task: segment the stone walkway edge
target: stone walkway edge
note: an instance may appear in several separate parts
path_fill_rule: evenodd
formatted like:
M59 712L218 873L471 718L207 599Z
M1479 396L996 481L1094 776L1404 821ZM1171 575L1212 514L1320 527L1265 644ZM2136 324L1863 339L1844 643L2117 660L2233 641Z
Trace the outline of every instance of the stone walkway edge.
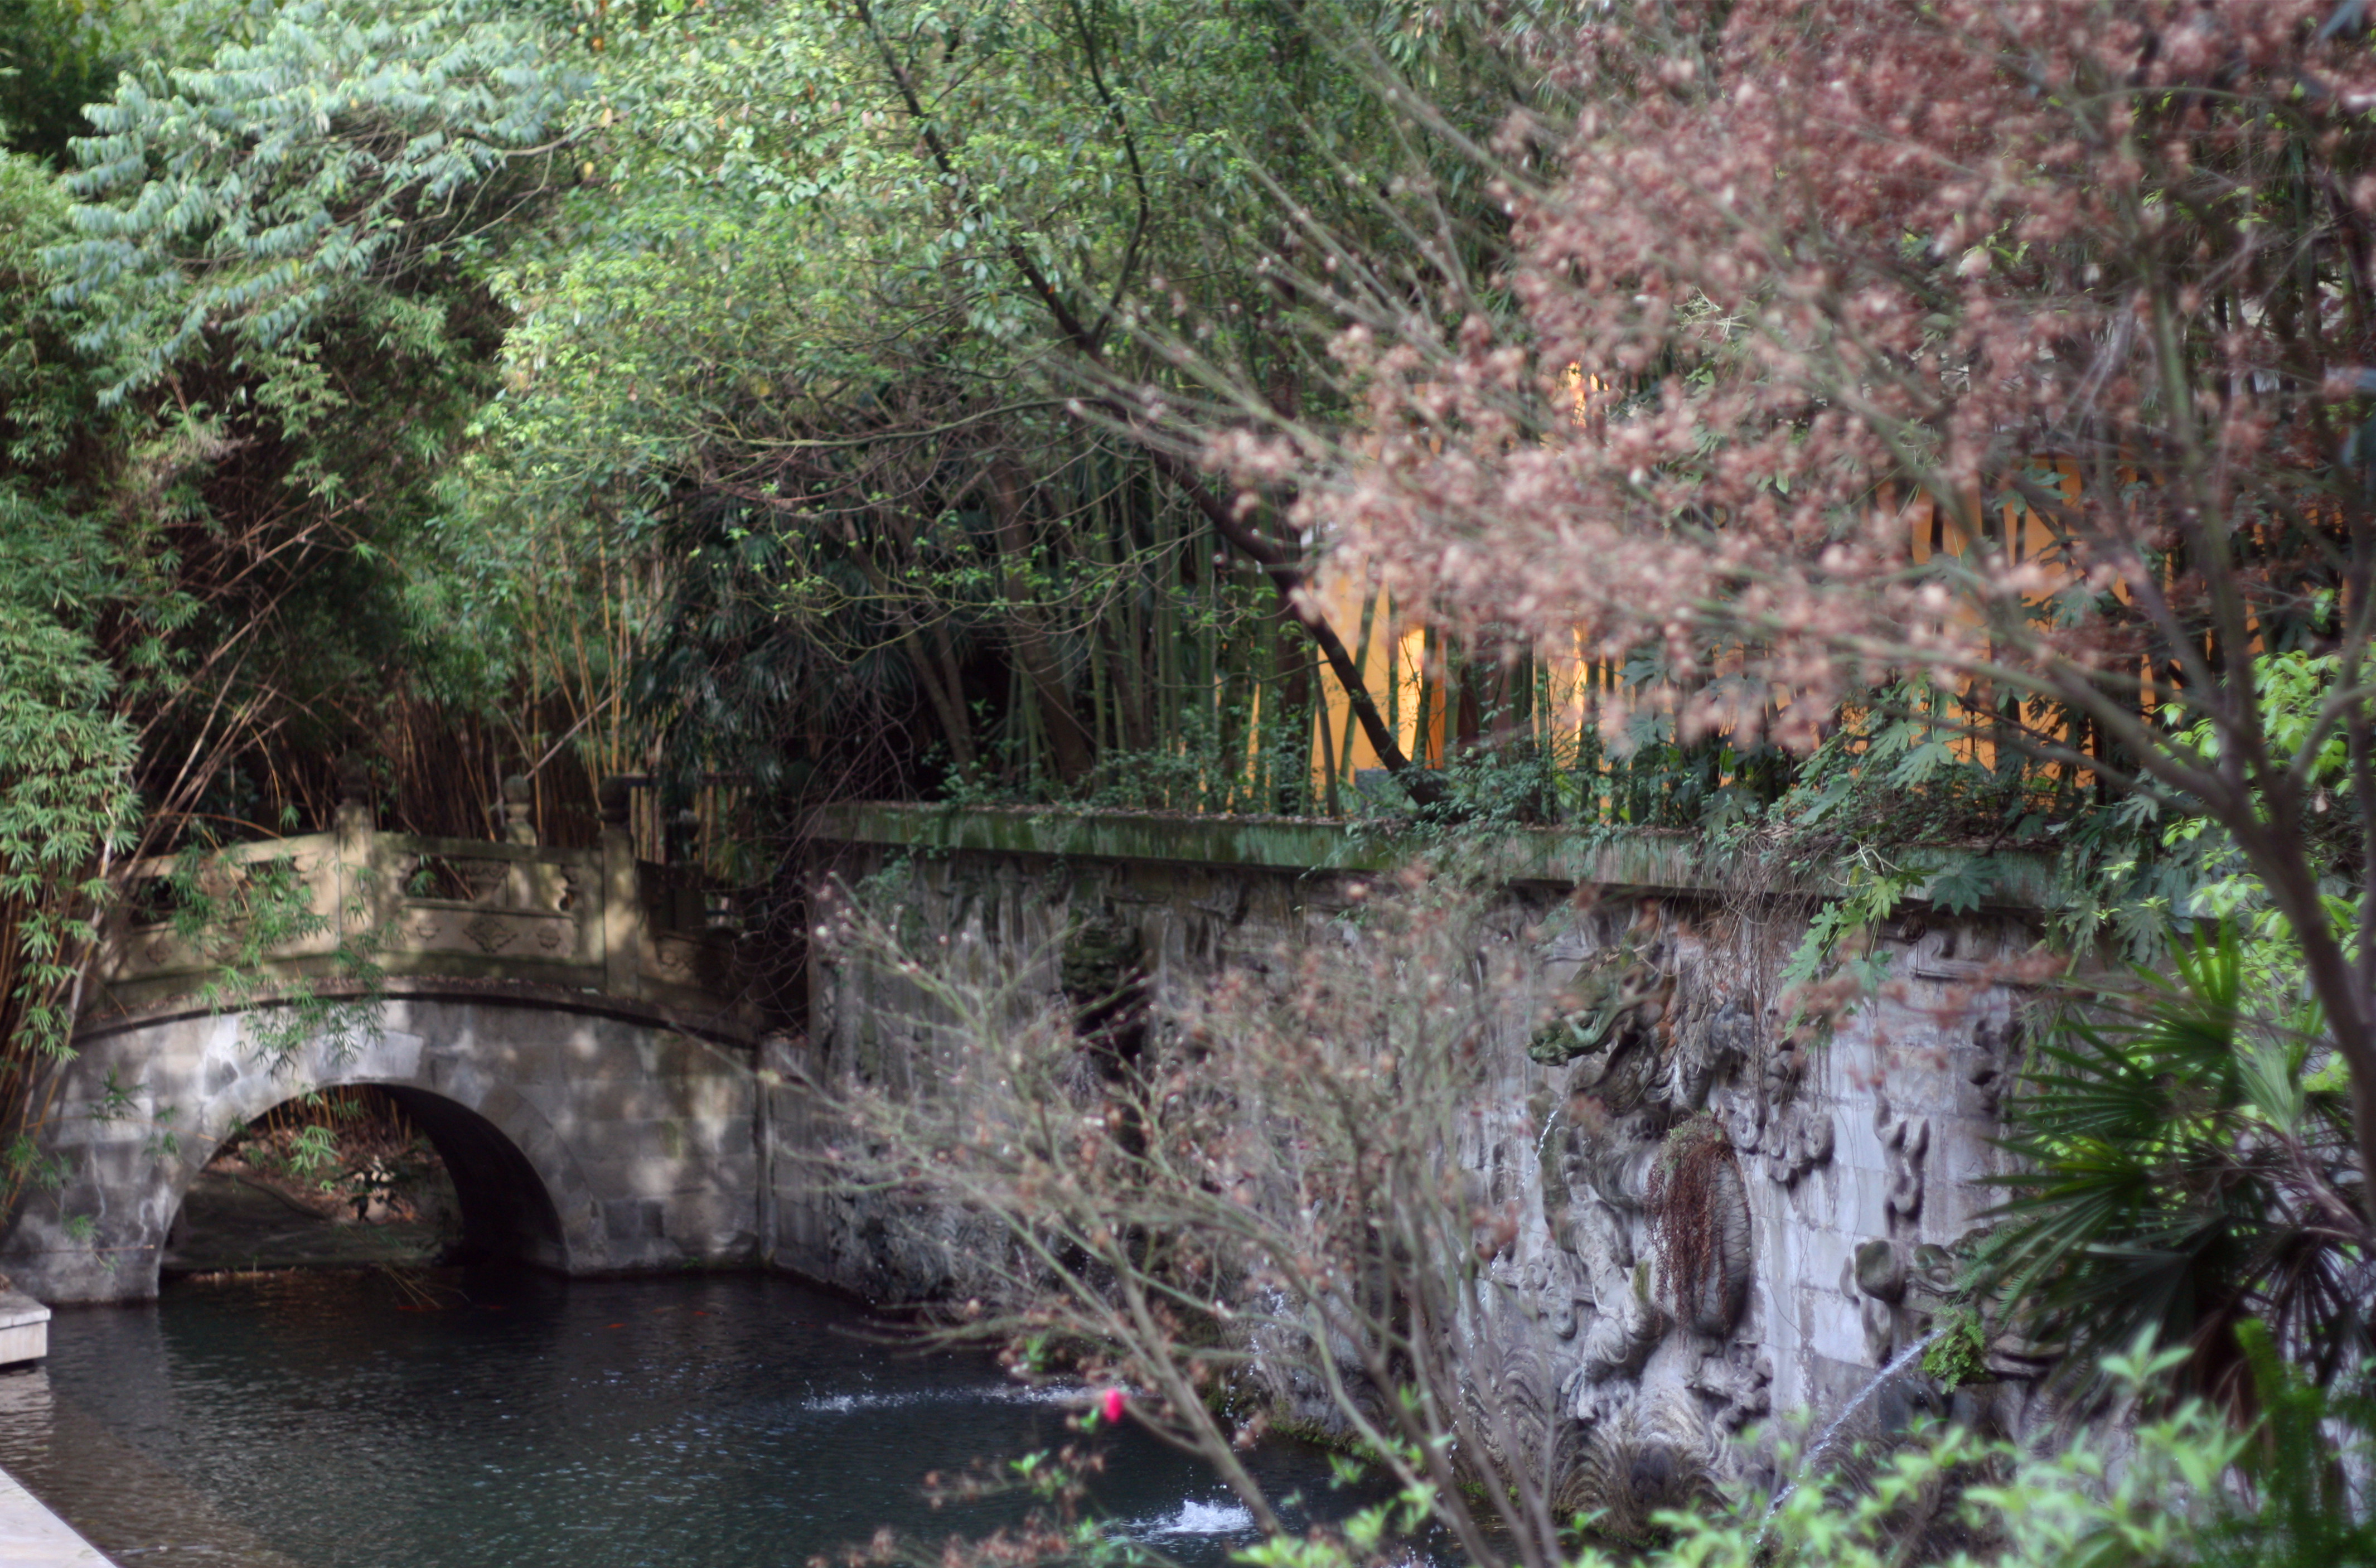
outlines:
M0 1568L113 1568L113 1564L6 1471L0 1469Z

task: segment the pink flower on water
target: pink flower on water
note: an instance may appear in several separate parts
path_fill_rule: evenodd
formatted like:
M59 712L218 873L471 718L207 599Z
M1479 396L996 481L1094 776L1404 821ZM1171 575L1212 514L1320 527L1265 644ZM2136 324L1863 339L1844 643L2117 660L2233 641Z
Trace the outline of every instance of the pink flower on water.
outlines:
M1126 1402L1126 1396L1122 1388L1114 1387L1103 1391L1098 1410L1107 1423L1119 1423L1123 1419Z

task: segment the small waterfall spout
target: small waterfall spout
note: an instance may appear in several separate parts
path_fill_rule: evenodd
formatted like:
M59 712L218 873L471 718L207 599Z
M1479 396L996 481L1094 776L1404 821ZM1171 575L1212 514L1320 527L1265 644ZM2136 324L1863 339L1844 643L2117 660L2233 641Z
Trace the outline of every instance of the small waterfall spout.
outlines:
M1827 1455L1850 1420L1875 1397L1883 1387L1919 1360L1921 1354L1948 1331L1944 1327L1933 1330L1895 1356L1841 1409L1809 1447L1799 1465L1799 1478L1820 1481L1824 1473L1820 1463ZM1778 1490L1768 1508L1764 1524L1769 1529L1781 1506L1797 1489L1800 1480L1795 1479Z

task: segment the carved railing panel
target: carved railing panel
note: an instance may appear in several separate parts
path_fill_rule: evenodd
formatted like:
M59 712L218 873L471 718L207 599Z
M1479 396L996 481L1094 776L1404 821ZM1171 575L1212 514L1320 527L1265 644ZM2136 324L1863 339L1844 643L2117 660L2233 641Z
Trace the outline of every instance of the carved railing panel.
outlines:
M598 849L566 849L539 845L515 824L510 841L486 842L379 833L351 803L332 833L227 847L207 868L216 895L269 864L297 880L313 929L270 946L259 966L265 980L337 980L342 947L361 947L392 984L421 978L526 981L663 1005L741 1034L757 1023L738 997L733 901L679 869L637 861L624 831L611 826ZM128 867L127 883L150 891L120 901L108 922L86 1010L131 1012L193 997L239 952L241 934L235 926L187 936L175 928L168 900L155 893L173 868L160 860Z

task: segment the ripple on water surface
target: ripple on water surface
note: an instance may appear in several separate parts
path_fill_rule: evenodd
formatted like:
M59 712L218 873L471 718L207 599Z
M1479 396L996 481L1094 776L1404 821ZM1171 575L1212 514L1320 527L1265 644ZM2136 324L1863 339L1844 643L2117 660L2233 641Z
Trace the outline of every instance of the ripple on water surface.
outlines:
M1022 1512L1012 1498L932 1511L919 1494L923 1476L1061 1444L1073 1395L1012 1385L983 1358L918 1355L860 1337L861 1320L840 1301L784 1280L747 1275L590 1283L494 1272L458 1275L428 1304L384 1276L326 1273L171 1288L156 1306L61 1313L47 1370L0 1378L0 1461L124 1565L254 1563L256 1568L754 1568L800 1564L889 1525L927 1538L986 1531ZM1098 1504L1125 1533L1190 1562L1218 1563L1251 1537L1251 1518L1194 1464L1137 1433L1110 1434ZM1325 1499L1326 1464L1312 1452L1279 1444L1256 1455L1268 1481Z

